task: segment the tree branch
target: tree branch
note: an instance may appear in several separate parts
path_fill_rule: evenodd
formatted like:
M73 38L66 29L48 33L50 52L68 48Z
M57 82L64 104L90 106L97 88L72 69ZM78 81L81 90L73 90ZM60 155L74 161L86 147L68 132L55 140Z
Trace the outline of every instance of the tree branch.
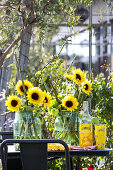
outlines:
M33 5L34 7L34 0L24 0L24 3L29 10L30 10L30 14L32 17L33 20L35 17L35 13Z
M2 66L5 59L11 49L21 40L28 30L34 23L38 23L39 22L41 18L35 19L37 18L32 18L34 19L30 22L32 23L30 23L25 27L17 38L17 39L12 42L9 46L0 57L0 68ZM43 10L43 11L45 14L46 10L51 2L53 1L51 0L47 2L44 7ZM30 9L31 13L35 11L32 11L32 9ZM28 3L27 5L29 5Z
M61 102L58 98L56 89L55 88L52 83L52 82L51 78L49 81L55 95L56 101L59 103L57 104L61 104Z
M43 12L46 13L46 9L47 9L51 2L53 2L53 0L50 0L50 2L49 0L45 6L44 5Z
M1 57L0 55L0 68L2 66L5 59L11 49L20 41L29 29L31 26L40 20L40 18L36 19L38 20L34 19L34 21L31 21L33 22L29 24L25 27L17 38L17 39L14 40L4 52L2 55Z
M5 59L9 52L19 41L19 40L23 39L22 38L30 27L33 25L31 24L30 24L25 27L17 38L17 39L14 40L4 52L2 55L1 57L0 55L0 68L2 66Z

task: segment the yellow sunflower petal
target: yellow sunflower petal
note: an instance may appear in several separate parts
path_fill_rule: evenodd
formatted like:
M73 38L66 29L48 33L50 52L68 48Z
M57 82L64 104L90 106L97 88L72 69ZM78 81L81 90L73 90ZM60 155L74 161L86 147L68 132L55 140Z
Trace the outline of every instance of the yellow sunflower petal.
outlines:
M84 81L82 88L83 92L89 95L91 93L92 87L92 83L90 81L86 81L85 83Z
M74 72L74 81L78 84L79 83L83 83L85 80L85 76L83 72L84 71L79 70L81 69L76 69Z
M43 95L44 93L44 99L43 103L45 108L47 107L51 107L52 103L51 99L53 98L51 96L48 92L47 94L44 90Z
M8 109L9 110L14 112L15 111L19 110L21 106L21 100L18 96L14 95L10 96L9 96L6 101L6 103L5 103Z
M72 112L72 110L73 112L76 108L77 110L78 102L76 98L74 98L72 94L70 94L66 96L62 101L62 106L64 106L67 110Z
M44 99L44 95L42 91L42 90L37 87L34 87L29 89L27 97L29 102L33 104L38 104L39 105L43 103Z
M16 91L19 93L17 94L24 95L24 91L22 81L20 79L17 83L16 87ZM24 84L26 91L27 94L29 90L29 89L33 87L32 83L27 80L24 80Z
M65 77L70 80L73 81L74 81L74 77L75 76L66 74Z

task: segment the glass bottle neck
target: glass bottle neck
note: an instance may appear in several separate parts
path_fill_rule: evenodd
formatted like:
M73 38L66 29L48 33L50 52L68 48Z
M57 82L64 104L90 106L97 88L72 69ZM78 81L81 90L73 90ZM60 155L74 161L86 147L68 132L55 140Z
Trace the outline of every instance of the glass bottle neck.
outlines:
M83 109L81 119L81 123L92 123L92 121L91 117L89 113L88 105L88 101L84 101L83 104Z
M88 101L84 101L83 104L83 109L86 109L84 110L88 109Z

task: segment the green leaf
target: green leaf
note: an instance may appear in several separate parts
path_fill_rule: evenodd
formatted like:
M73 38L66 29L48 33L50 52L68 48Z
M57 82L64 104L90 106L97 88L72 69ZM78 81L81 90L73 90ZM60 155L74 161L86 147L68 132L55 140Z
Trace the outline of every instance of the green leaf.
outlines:
M14 65L12 64L11 64L6 67L10 67Z
M13 53L12 51L11 53L6 56L7 59L11 57Z
M5 40L0 43L3 44L4 44L8 41L6 40Z

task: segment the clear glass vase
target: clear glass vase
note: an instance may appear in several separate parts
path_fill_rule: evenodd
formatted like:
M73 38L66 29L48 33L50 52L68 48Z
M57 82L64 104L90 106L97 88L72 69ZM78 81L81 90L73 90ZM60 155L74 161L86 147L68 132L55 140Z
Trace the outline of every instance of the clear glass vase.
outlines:
M58 117L56 117L54 129L54 136L56 139L60 139L64 140L67 144L71 145L75 145L75 146L79 144L79 133L78 126L79 128L78 112L72 112L74 113L67 112L66 111L64 115L63 111Z
M40 118L36 116L36 115L31 112L16 112L15 114L14 127L13 125L14 137L16 139L41 139L42 135L41 122Z

